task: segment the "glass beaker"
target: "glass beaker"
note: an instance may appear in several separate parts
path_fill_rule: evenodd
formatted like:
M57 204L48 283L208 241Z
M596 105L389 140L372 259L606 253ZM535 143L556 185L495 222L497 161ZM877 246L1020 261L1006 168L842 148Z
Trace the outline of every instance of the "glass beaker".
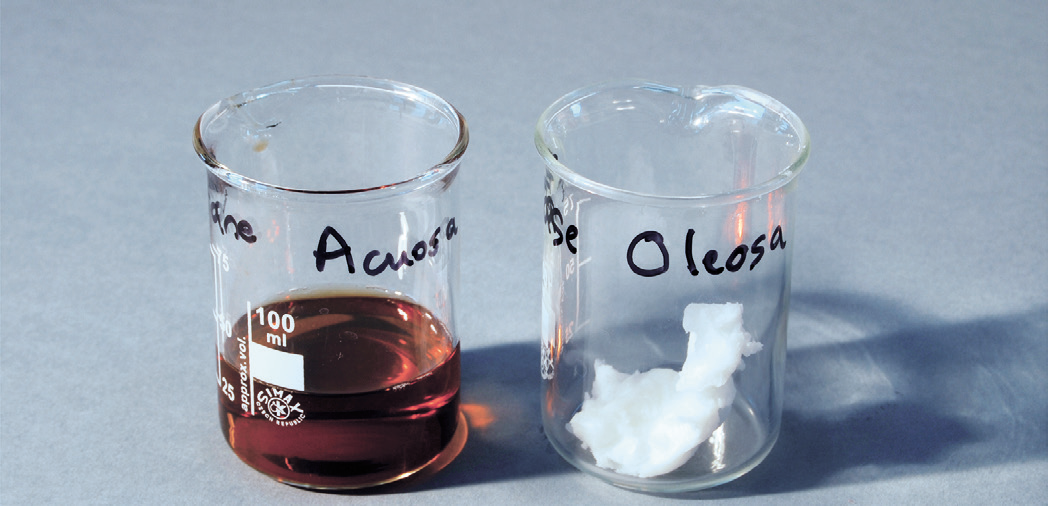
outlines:
M725 483L751 470L771 451L780 427L794 225L792 194L809 149L809 137L800 120L782 104L763 94L737 86L677 88L638 80L595 85L566 95L547 108L538 122L535 143L546 164L542 344L542 411L544 430L555 449L569 462L584 471L621 487L652 492L692 491Z
M235 95L210 107L197 122L194 141L197 153L207 165L212 258L214 271L217 370L221 430L231 448L244 462L282 482L312 489L349 489L386 483L406 477L436 462L448 463L464 445L466 428L459 411L460 362L455 313L458 266L457 194L453 183L469 140L464 118L448 102L420 88L390 81L351 76L325 76L291 80Z

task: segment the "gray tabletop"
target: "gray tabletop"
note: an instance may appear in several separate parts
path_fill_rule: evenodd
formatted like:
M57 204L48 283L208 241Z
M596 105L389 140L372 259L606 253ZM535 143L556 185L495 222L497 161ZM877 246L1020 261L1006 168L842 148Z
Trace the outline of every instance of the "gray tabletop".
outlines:
M146 503L573 504L634 504L710 498L732 503L1048 503L1048 30L1048 4L1042 1L792 2L314 2L37 2L5 0L0 11L0 109L2 346L0 350L0 503ZM433 91L456 105L470 122L471 142L461 176L462 305L463 399L489 408L491 419L474 425L460 457L435 476L402 487L349 496L306 492L274 482L239 462L219 434L214 376L212 294L205 170L190 146L191 125L207 106L236 92L292 77L329 73L360 74L405 81ZM765 92L795 110L812 133L812 156L800 180L794 242L793 290L782 436L769 458L749 475L707 492L674 497L637 494L618 489L576 471L551 450L540 430L538 404L543 166L532 142L534 123L547 104L577 87L617 78L643 78L670 84L739 84Z

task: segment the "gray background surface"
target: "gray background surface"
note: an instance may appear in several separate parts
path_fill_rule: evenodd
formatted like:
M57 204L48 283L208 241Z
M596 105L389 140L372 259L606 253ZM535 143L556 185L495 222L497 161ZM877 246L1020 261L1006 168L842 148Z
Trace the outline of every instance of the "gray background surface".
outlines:
M1046 2L949 1L505 2L35 2L4 0L0 7L0 240L0 400L0 502L327 504L631 504L710 498L732 503L1048 503L1048 30ZM362 74L408 82L431 90L455 104L470 122L471 142L461 179L466 198L461 209L464 400L489 406L496 421L473 431L461 456L441 473L411 487L349 497L305 492L273 482L242 464L226 446L218 429L214 380L212 290L204 168L191 149L190 128L206 106L236 92L292 77L331 73ZM532 145L533 124L546 105L576 87L627 76L674 84L738 84L764 91L798 112L812 133L813 151L798 192L786 402L782 438L766 462L738 481L707 492L670 498L624 492L573 470L548 447L538 427L542 164Z

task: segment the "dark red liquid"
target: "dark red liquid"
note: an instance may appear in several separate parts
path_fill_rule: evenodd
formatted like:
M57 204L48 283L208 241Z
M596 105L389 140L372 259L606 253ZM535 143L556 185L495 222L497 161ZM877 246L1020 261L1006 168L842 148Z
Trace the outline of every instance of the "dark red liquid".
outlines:
M441 322L421 306L400 299L362 295L348 295L286 300L263 307L262 316L254 312L238 321L220 359L220 420L225 437L236 454L249 465L283 482L317 488L355 488L394 481L426 466L445 450L456 430L459 407L460 361L458 349ZM240 342L245 342L249 320L253 342L303 357L304 391L272 386L258 380L242 382ZM268 344L265 337L271 330L263 320L271 311L294 316L294 329L280 345ZM253 396L253 403L245 413L246 399Z

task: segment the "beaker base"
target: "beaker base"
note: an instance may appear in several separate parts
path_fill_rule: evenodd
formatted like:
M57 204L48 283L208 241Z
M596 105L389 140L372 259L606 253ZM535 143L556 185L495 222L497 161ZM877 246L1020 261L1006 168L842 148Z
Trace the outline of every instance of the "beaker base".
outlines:
M582 471L617 487L633 491L655 494L673 494L699 491L719 486L737 479L750 471L762 462L772 450L779 434L779 423L767 427L758 420L758 415L744 399L736 399L729 420L717 430L711 438L700 446L694 457L680 468L664 475L647 478L630 476L597 466L589 450L582 448L576 438L564 429L554 430L547 426L546 431L549 440L556 451L568 462ZM547 425L553 420L544 420ZM752 445L748 442L760 442Z
M421 467L382 481L364 484L356 484L348 486L331 486L327 485L319 486L314 484L302 483L280 478L273 478L278 482L295 487L313 491L328 492L343 492L360 491L381 492L393 487L407 487L433 476L456 459L463 449L468 438L468 425L463 412L459 410L456 429L446 447L432 459Z

